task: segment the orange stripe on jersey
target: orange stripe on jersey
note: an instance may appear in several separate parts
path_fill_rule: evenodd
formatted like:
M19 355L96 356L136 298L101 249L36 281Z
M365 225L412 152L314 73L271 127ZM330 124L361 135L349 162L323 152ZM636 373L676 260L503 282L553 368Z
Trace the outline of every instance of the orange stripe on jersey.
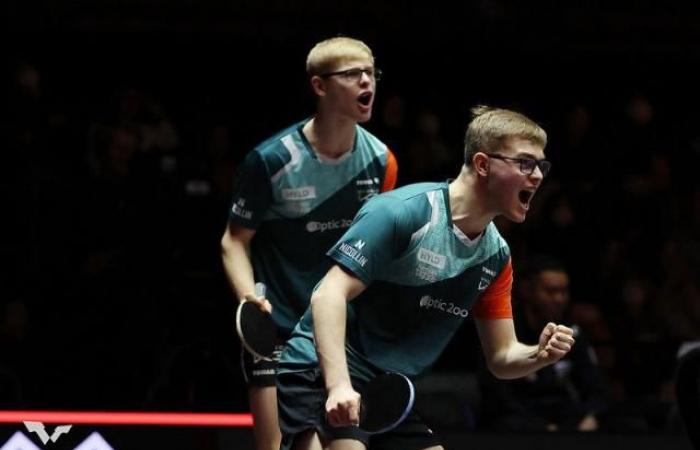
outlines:
M473 317L483 319L495 319L512 318L511 294L513 281L513 271L510 257L507 263L497 277L482 294L472 309L472 313Z
M398 168L398 164L394 155L388 147L387 150L387 162L385 174L384 181L381 188L381 192L385 192L394 189L397 180Z

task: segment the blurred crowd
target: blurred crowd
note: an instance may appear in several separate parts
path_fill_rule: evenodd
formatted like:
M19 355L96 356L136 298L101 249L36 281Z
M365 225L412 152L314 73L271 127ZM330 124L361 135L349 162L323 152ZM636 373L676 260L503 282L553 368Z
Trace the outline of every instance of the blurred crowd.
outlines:
M278 126L253 131L204 100L183 120L177 98L166 98L137 83L111 86L88 97L67 94L36 64L23 60L11 68L3 174L6 211L2 254L8 265L3 273L0 317L0 408L71 408L245 411L245 391L239 368L239 346L233 327L233 301L221 271L218 244L226 222L230 191L238 162L257 140ZM597 387L592 395L574 386L558 389L574 403L593 395L600 420L634 414L634 420L611 420L595 428L619 430L665 430L673 427L674 375L678 353L684 344L700 341L700 182L696 173L700 163L699 113L690 106L677 107L654 91L628 89L621 101L608 101L606 94L549 99L535 108L531 103L494 105L516 108L541 121L551 138L547 154L554 168L536 197L524 225L498 221L498 227L511 246L516 272L515 307L524 309L528 294L517 289L517 282L528 286L527 269L543 254L559 261L567 276L567 297L561 312L586 341ZM446 179L456 174L462 161L461 140L468 107L457 98L419 101L397 86L380 93L369 129L392 146L399 162L399 183ZM478 351L468 329L437 364L436 370L473 375L479 373ZM487 409L493 389L486 389L470 423L476 427L506 427L489 419L500 412ZM285 120L303 112L297 105L281 105ZM549 383L563 383L569 366L550 375ZM530 429L515 421L510 429Z

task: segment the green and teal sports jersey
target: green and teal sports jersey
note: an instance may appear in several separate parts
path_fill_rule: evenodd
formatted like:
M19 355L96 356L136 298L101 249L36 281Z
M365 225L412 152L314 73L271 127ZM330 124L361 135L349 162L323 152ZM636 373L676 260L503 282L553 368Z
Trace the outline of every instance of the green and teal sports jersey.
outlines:
M325 254L351 224L353 218L365 200L379 192L384 185L388 164L396 164L385 144L358 125L353 150L336 160L321 160L314 152L301 131L306 119L282 131L259 145L247 155L237 175L229 218L230 222L257 231L251 243L251 256L255 279L267 285L267 296L273 306L273 319L284 335L288 335L306 309L313 288L331 265Z
M395 371L410 376L419 375L432 365L482 295L502 272L511 269L509 248L492 222L475 240L470 240L457 229L451 219L447 183L422 183L407 186L372 198L360 211L349 229L328 253L333 260L364 282L366 290L348 305L347 334L346 346L349 370L353 376L366 380L380 372ZM307 310L288 342L279 365L279 372L306 370L319 364L313 343L312 314ZM507 286L508 311L510 307L510 282Z

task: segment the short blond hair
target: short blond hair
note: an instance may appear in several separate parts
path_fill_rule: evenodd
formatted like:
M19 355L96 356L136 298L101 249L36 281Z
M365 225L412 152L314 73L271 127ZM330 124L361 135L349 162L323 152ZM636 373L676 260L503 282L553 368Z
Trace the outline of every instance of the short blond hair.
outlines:
M547 134L539 125L522 114L511 110L480 105L472 108L472 119L466 130L464 148L465 164L470 166L473 155L479 152L491 153L498 150L506 138L517 137L525 139L543 148L547 145Z
M363 42L359 40L347 37L335 37L318 42L310 51L307 57L306 66L307 73L311 76L318 75L331 71L337 63L360 58L369 58L372 63L374 63L374 58L371 49Z

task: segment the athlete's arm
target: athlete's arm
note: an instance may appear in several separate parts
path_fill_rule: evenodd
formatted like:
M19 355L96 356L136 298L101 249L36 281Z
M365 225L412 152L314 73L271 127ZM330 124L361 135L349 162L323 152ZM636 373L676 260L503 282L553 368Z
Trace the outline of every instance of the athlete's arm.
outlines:
M508 379L523 377L549 364L556 362L569 352L574 342L573 332L570 328L552 323L547 324L541 334L537 345L525 345L517 340L510 306L513 275L511 262L509 261L496 279L482 295L477 304L472 310L488 368L497 378Z
M365 284L359 279L342 269L338 265L334 265L325 276L311 298L311 310L313 318L315 342L319 360L328 394L326 409L328 421L333 426L347 426L357 424L359 420L359 404L360 396L352 387L348 370L345 347L347 302L353 299L365 289Z
M271 312L271 304L266 300L262 302L257 299L254 290L254 277L253 270L250 258L250 242L257 231L233 223L229 223L221 239L221 254L226 276L235 295L239 302L244 300L253 301L260 304L262 309Z

